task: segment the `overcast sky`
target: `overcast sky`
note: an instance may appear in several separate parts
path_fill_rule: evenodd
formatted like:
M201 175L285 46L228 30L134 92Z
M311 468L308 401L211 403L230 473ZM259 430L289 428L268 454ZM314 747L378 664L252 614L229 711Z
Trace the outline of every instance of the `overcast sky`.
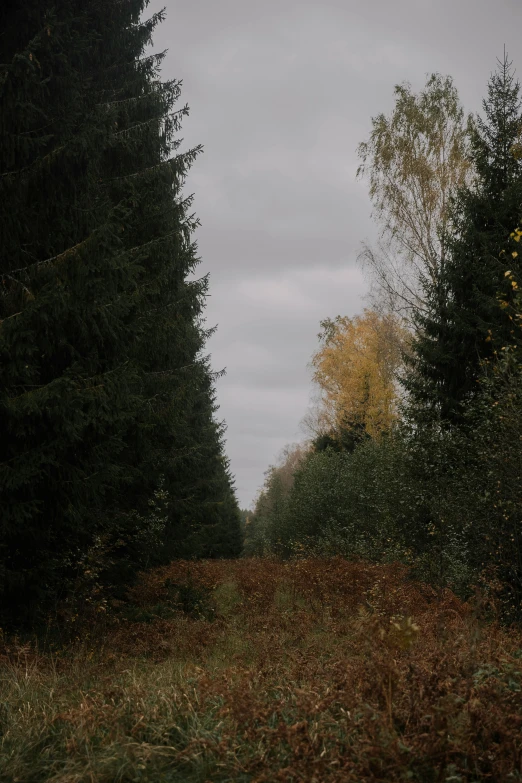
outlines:
M392 109L394 84L408 80L417 91L424 85L426 74L436 71L452 75L467 111L478 111L495 58L502 55L504 43L522 75L522 57L519 53L522 24L522 0L182 0L152 0L147 13L166 7L168 17L156 30L154 50L169 49L161 76L183 80L182 104L188 103L191 111L183 126L184 149L203 143L204 150L191 171L186 190L195 194L194 209L202 224L197 234L201 274L211 273L206 325L219 325L208 346L214 369L227 368L226 376L218 381L219 416L227 421L227 447L241 507L250 507L267 469L284 445L302 438L299 424L308 407L311 388L309 364L322 318L361 313L367 286L356 261L361 242L375 235L365 183L356 180L357 144L368 136L372 116Z

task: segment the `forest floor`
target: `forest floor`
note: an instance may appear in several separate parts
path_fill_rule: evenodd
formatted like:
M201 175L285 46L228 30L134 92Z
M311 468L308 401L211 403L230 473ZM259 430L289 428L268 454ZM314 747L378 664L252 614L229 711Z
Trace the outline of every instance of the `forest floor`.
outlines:
M306 781L379 781L460 782L522 781L522 630L502 628L480 600L464 604L448 591L437 593L426 585L409 580L405 568L351 563L341 559L285 562L265 560L178 562L144 575L129 596L129 601L112 605L98 624L72 616L76 630L68 643L45 652L34 643L6 639L0 647L0 777L1 783L132 783L172 783Z

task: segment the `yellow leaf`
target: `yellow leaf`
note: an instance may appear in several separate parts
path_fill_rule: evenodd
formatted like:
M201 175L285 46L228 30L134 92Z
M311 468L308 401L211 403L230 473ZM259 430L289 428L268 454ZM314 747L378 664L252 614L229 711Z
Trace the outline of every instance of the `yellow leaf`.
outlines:
M315 369L314 379L322 389L328 418L337 429L353 426L361 427L366 433L373 437L391 427L397 415L398 396L396 374L402 364L402 350L408 338L406 331L398 319L392 316L383 316L366 309L361 316L339 318L327 324L323 337L323 344L311 361Z

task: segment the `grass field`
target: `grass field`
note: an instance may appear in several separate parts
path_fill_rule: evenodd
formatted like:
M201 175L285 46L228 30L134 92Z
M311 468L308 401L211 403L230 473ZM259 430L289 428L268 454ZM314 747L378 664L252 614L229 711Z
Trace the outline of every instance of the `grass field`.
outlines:
M438 595L432 588L409 580L403 567L356 564L337 559L283 563L267 560L177 562L143 576L126 602L117 603L96 623L71 616L67 626L77 629L70 642L45 653L29 642L4 639L0 659L0 782L5 783L70 783L250 781L398 781L441 782L522 780L522 631L499 627L491 608L479 599L465 605L448 591Z

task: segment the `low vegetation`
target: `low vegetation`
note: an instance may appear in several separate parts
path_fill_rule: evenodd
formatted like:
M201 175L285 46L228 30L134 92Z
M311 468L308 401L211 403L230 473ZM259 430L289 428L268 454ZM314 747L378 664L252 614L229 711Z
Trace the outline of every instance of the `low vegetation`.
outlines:
M447 589L439 591L410 578L406 568L397 564L379 565L318 558L283 562L267 559L228 561L179 561L143 575L126 600L85 616L72 614L60 625L70 630L60 641L50 630L45 643L5 638L2 645L0 699L0 780L5 782L102 783L141 781L295 781L443 781L447 783L522 780L522 631L497 623L493 592L483 591L465 604Z

